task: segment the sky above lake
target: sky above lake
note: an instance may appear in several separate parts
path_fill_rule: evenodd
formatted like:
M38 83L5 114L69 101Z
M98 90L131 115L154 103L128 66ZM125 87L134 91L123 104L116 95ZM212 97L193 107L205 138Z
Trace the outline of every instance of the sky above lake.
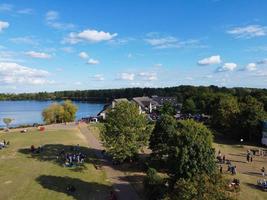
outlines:
M0 1L0 92L18 93L25 92L114 88L133 87L159 87L183 85L214 85L230 87L242 86L266 88L267 84L267 0L166 0L162 1L142 0L75 0L58 1L52 0L39 1L33 0Z

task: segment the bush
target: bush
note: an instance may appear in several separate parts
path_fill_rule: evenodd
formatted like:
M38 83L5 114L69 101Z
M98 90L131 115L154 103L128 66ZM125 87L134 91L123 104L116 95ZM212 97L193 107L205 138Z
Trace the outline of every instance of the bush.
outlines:
M164 195L166 192L166 187L164 184L164 180L160 175L159 176L157 172L154 168L150 168L147 170L147 174L144 180L145 193L146 197L150 200L155 200L162 199Z

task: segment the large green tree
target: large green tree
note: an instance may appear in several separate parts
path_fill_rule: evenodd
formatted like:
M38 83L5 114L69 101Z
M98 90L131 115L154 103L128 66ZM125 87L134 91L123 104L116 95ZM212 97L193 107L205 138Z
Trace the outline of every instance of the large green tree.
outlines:
M208 175L212 174L215 170L214 151L212 147L212 143L213 139L211 131L207 127L201 123L196 122L192 120L179 120L177 126L177 130L173 136L168 141L168 154L167 159L169 176L170 175L174 181L178 180L180 178L191 178L199 174L203 173Z
M71 122L75 120L77 109L78 109L77 106L76 106L69 100L67 100L63 102L62 105L64 112L64 117L63 117L65 122Z
M240 105L240 112L238 118L238 123L240 127L240 137L251 140L256 140L260 139L261 135L261 121L267 119L267 117L266 113L264 109L264 105L255 98L250 96L248 96L241 100Z
M161 115L159 119L158 119L150 137L149 146L152 151L152 155L153 159L155 159L159 161L164 161L166 158L167 153L168 155L168 148L169 148L168 144L170 139L176 134L177 130L177 121L173 118L175 117L165 114Z
M194 114L196 111L196 106L194 100L191 98L186 99L183 103L182 108L181 112L182 110L182 114L183 113L189 114L187 113Z
M136 156L141 149L146 145L147 145L151 130L145 115L139 113L139 110L137 105L133 103L129 102L120 102L112 109L108 111L107 119L105 124L105 128L103 129L101 134L104 146L105 146L108 153L111 154L114 159L121 162Z
M216 128L220 128L227 129L232 128L236 123L234 122L236 122L239 111L239 107L238 102L236 97L229 95L219 95L215 100L214 105L213 103L212 120L213 124Z
M191 179L179 179L175 184L173 191L172 191L168 194L166 199L169 200L234 200L232 196L234 195L229 192L227 192L226 188L228 185L227 181L220 175L222 174L215 173L209 176L205 174L199 174L195 176Z
M57 123L70 122L75 120L75 116L77 111L77 107L70 101L67 100L60 104L58 103L54 103L49 106L43 110L42 115L44 120L46 124Z

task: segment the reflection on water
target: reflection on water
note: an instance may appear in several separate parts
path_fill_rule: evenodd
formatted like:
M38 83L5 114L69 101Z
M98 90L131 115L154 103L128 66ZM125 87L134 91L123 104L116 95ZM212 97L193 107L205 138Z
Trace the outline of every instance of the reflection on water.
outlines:
M12 126L16 126L25 124L42 123L43 123L42 116L41 117L42 110L55 101L0 101L0 127L1 127L5 126L3 122L3 118L7 117L10 118L14 119L14 120L11 125ZM74 103L78 106L78 110L76 115L76 119L80 119L80 118L88 116L95 116L102 109L104 105L101 103L96 103L80 102L74 101Z

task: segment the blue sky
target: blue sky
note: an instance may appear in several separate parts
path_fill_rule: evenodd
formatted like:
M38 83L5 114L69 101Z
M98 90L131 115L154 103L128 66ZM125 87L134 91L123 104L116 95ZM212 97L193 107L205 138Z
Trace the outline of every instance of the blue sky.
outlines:
M156 87L175 86L183 84L194 85L214 85L230 87L241 86L267 88L267 0L166 0L162 1L134 0L129 1L121 0L76 0L60 1L48 0L44 1L28 0L0 1L0 92L11 92L9 93L82 89L92 89L134 87Z

